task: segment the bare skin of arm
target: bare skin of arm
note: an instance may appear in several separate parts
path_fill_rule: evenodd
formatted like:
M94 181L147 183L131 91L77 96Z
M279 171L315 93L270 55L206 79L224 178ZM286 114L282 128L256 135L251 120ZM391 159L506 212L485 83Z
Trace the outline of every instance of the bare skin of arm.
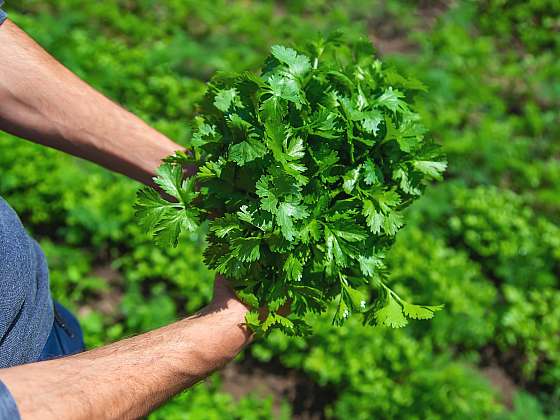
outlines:
M217 278L213 302L194 316L148 333L74 356L0 370L0 378L12 392L23 419L129 419L143 416L178 392L191 386L233 359L251 339L251 335L244 325L244 317L248 309L240 302L224 280ZM0 26L0 71L0 129L21 137L91 161L151 186L153 176L162 159L182 148L89 86L55 60L13 23L9 20Z
M251 335L243 324L247 308L237 300L225 281L217 278L214 298L211 304L195 315L160 329L77 355L45 362L41 362L0 370L0 380L4 382L14 397L23 419L59 420L100 419L131 419L143 416L180 391L191 386L228 362L251 340Z
M8 20L0 26L0 72L0 129L21 137L97 163L113 171L119 172L143 183L151 185L153 176L162 159L183 148L95 90L59 63L13 23Z

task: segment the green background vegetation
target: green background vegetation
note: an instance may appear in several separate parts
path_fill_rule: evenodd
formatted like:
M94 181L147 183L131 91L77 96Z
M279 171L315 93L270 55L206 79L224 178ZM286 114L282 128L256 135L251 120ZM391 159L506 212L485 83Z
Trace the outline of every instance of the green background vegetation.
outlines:
M424 82L430 89L416 106L449 158L446 182L433 188L407 212L408 223L388 258L392 282L401 296L423 302L444 303L447 308L432 321L417 321L402 330L365 328L354 318L341 328L331 327L329 317L311 320L316 333L307 339L287 338L278 333L252 346L233 365L154 412L152 419L207 419L330 418L363 420L386 418L427 419L560 419L560 3L553 0L463 2L322 0L272 2L268 1L119 0L95 1L61 0L54 1L22 0L7 3L11 18L78 75L180 143L189 144L190 124L207 80L214 71L254 69L274 43L297 44L316 32L343 28L350 32L368 32L382 59ZM201 307L211 296L212 274L202 265L203 233L185 237L177 249L157 249L133 219L136 184L88 163L0 134L0 192L20 214L28 229L39 239L50 261L52 287L56 298L79 313L89 346L96 346L168 323Z

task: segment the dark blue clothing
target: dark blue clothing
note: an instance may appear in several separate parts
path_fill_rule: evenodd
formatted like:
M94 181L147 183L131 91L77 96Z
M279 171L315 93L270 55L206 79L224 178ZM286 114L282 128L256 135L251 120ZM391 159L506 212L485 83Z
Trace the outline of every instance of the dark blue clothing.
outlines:
M0 368L8 367L37 361L46 360L80 352L84 350L82 333L78 322L74 316L61 305L52 301L49 286L49 276L45 257L38 245L25 231L18 217L0 196ZM0 420L19 420L16 403L5 385L0 382Z
M49 277L46 259L39 246L27 233L15 213L1 197L0 200L0 368L8 367L37 361L44 347L53 325L54 318L52 297L49 288Z
M20 420L19 411L16 404L9 391L0 380L0 420Z
M54 301L54 324L46 343L40 356L38 361L42 361L73 354L81 352L85 349L82 332L78 321L68 310L58 303Z
M49 275L45 257L38 244L27 234L18 217L0 196L0 368L4 368L37 361L50 359L80 352L84 350L82 333L77 320L61 305L52 301L49 286ZM5 386L0 381L0 420L18 420L17 408L11 395Z
M54 315L53 304L49 288L49 277L45 258L37 243L28 236L15 212L0 197L0 368L8 367L37 361L41 355L53 326ZM3 383L0 387L0 420L18 419L19 415L14 416L15 402Z
M6 18L7 16L6 14L1 8L4 2L4 0L0 0L0 24L2 24Z
M49 274L45 256L37 243L26 232L15 212L8 205L0 196L0 369L77 353L84 350L82 333L77 320L67 310L57 303L53 303L49 287ZM16 404L7 387L0 381L0 420L20 420ZM5 0L0 0L0 25L6 20L7 16L1 8Z

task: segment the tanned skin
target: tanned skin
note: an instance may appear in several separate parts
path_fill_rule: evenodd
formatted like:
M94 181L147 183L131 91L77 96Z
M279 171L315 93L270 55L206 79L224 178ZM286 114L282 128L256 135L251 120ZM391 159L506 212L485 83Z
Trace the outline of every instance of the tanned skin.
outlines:
M251 335L244 324L244 317L249 309L239 301L225 279L216 278L213 302L195 315L154 331L74 356L9 368L0 370L0 378L12 393L23 419L131 419L143 416L179 392L191 386L233 359L251 340ZM96 91L55 60L11 21L7 20L0 28L0 88L0 129L21 137L91 161L151 186L152 178L162 159L183 148L178 145Z
M96 163L146 184L151 184L155 169L161 164L161 160L183 148L95 90L54 59L11 21L7 20L0 28L0 54L3 58L0 63L0 128L17 136L51 147Z
M214 301L198 313L188 318L157 330L93 350L73 356L0 370L0 378L8 388L14 397L23 419L57 420L100 419L133 419L142 417L177 393L191 386L233 359L252 338L243 324L247 308L237 300L223 279L217 278Z

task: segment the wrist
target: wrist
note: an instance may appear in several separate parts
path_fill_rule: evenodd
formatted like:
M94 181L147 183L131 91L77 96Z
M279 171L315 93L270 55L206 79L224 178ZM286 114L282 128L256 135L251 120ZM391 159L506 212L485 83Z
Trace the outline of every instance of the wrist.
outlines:
M186 349L196 361L194 365L202 369L196 374L205 375L212 371L219 369L234 359L252 340L252 334L245 324L245 313L249 310L240 307L234 302L230 302L226 305L212 303L184 321L186 328L184 332L187 345ZM192 337L198 337L195 345L192 341Z
M184 150L184 147L175 143L163 135L159 134L155 139L152 139L152 147L148 148L142 152L142 156L138 162L139 167L142 173L142 179L138 180L151 187L158 187L153 183L153 178L156 174L157 169L163 164L163 160L179 151Z
M250 309L240 301L234 298L223 301L212 302L198 313L208 319L215 329L219 330L223 337L225 337L236 343L242 342L242 345L249 344L252 334L251 330L247 327L245 317Z

